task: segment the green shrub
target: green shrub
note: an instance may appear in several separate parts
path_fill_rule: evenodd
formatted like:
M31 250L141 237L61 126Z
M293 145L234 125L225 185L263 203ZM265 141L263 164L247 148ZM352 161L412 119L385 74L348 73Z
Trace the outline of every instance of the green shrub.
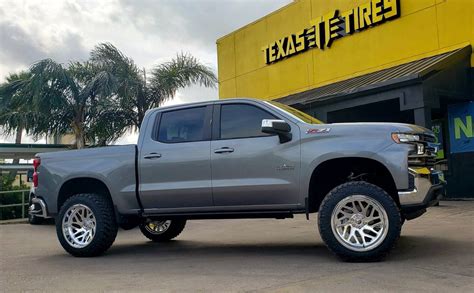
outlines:
M22 202L22 196L24 196L24 202L28 204L28 192L12 192L10 193L4 193L0 194L0 205L19 204ZM17 206L13 207L0 207L0 220L15 219L22 218L22 206ZM0 191L5 191L26 190L29 188L25 185L17 186L12 186L14 179L9 178L9 176L2 176L0 173ZM28 207L26 204L25 209L25 217L27 212Z

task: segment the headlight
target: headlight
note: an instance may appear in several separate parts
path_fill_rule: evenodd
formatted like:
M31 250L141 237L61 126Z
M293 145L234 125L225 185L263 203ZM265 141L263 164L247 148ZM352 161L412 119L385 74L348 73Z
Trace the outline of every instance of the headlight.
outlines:
M420 139L419 135L410 134L400 133L392 133L392 139L397 143L411 143L420 141Z

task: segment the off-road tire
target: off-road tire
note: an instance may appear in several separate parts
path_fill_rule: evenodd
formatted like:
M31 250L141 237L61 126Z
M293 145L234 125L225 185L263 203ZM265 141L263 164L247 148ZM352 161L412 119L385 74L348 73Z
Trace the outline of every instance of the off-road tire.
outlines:
M155 234L148 231L146 227L145 228L146 223L140 223L139 227L143 235L149 239L154 242L166 242L171 240L177 237L184 229L186 224L186 220L171 220L171 223L168 229L160 234Z
M322 238L326 245L330 250L344 261L357 262L365 262L378 261L382 259L389 253L396 243L400 235L402 223L402 219L399 208L395 202L384 190L379 187L369 183L361 181L355 181L339 185L328 193L321 204L318 217L319 231ZM365 251L355 251L346 247L339 242L333 232L331 225L332 214L338 203L347 197L353 195L363 195L377 201L385 210L388 220L388 230L386 235L382 242L371 250Z
M115 216L114 208L112 203L106 196L99 194L78 194L71 197L61 206L59 214L56 220L56 230L59 241L64 249L73 256L80 257L93 257L103 254L113 243L116 237L118 229ZM81 204L87 206L94 214L96 221L96 232L91 242L86 246L82 248L76 248L70 245L65 238L62 229L63 218L68 208L76 204Z

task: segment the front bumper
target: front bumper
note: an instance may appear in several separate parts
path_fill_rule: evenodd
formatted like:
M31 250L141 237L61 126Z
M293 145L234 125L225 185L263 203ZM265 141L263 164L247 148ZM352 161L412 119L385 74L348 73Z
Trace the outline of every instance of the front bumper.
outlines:
M445 191L445 187L446 183L442 171L433 170L429 170L426 168L409 168L409 171L411 179L411 188L408 190L399 191L398 193L402 212L404 216L407 220L413 219L422 215L428 207L432 206L438 203Z

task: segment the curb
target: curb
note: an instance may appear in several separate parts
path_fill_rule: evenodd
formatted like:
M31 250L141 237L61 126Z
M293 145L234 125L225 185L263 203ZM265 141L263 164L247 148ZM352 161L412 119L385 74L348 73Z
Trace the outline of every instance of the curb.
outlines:
M22 219L18 219L4 220L0 221L0 225L9 224L23 224L28 223L28 219L26 218L20 218Z

